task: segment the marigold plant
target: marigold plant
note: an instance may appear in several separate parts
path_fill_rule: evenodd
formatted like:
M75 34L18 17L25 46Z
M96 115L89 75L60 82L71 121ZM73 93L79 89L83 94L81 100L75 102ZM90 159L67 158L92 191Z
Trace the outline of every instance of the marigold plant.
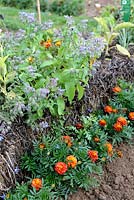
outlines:
M34 178L32 181L31 186L37 190L35 191L37 191L42 188L42 180L39 178Z
M113 155L113 147L111 143L106 143L105 146L107 149L108 155L111 156Z
M54 167L54 169L57 173L61 175L65 174L68 168L66 164L63 162L57 162Z
M110 106L105 106L104 109L105 112L108 113L112 113L113 111L112 107Z
M130 112L128 116L130 120L134 120L134 112Z
M123 127L122 126L119 122L116 122L113 126L114 130L118 132L122 131Z
M121 124L122 126L126 126L127 125L127 121L126 118L122 117L118 117L117 120L117 122Z
M93 161L91 162L96 162L98 159L98 151L94 150L89 150L88 153L89 158Z
M104 127L104 125L105 127L107 123L106 122L104 119L100 119L102 120L99 120L99 125Z
M68 155L66 159L68 167L70 167L75 168L77 164L77 160L76 157L75 157L72 155L69 156Z
M71 147L72 145L73 144L70 136L63 136L62 138L64 142L69 146L67 147Z

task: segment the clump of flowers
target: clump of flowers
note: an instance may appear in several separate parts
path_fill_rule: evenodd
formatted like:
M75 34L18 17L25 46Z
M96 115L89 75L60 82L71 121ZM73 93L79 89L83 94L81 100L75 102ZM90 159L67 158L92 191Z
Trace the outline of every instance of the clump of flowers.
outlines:
M127 121L126 118L122 117L118 117L117 122L121 124L122 126L126 126L127 125Z
M54 169L57 173L61 175L65 174L68 169L67 165L65 164L67 163L61 162L57 162L54 167Z
M77 160L76 157L75 157L72 155L69 156L68 155L66 159L68 167L70 167L75 168L77 164Z
M88 153L88 155L92 162L96 162L98 159L98 151L94 150L89 150Z
M32 181L31 186L36 189L36 191L40 190L42 187L42 180L39 178L34 178Z

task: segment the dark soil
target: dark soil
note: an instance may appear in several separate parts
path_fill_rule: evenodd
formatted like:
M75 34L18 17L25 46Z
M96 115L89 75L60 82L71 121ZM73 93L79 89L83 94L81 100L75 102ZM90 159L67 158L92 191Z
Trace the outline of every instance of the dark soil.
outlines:
M78 192L69 197L69 200L134 200L134 146L132 145L125 144L121 144L118 150L121 150L123 154L123 157L114 159L112 162L107 163L107 164L104 169L104 173L102 177L101 178L100 185L98 188L94 188L86 192L86 191L79 190Z

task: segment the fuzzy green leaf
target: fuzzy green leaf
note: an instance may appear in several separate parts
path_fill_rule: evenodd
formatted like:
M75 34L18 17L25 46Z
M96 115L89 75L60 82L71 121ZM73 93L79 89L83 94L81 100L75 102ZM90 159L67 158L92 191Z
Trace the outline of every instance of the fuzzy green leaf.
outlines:
M79 100L83 97L84 93L84 88L79 84L77 84L78 97L78 101Z
M61 97L60 96L57 100L58 110L58 114L61 115L64 113L65 105L64 99Z
M70 103L71 103L74 98L75 94L75 84L72 82L66 82L65 85L66 92L66 96L67 96Z

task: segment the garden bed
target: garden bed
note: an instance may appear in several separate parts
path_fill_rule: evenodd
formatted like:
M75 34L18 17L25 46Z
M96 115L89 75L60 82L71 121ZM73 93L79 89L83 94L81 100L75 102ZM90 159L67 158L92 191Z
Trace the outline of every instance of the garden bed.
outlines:
M108 16L96 18L96 31L93 33L88 20L82 20L79 25L71 16L65 16L66 24L60 29L53 27L53 23L49 21L39 25L33 13L19 12L20 18L25 26L25 30L20 30L16 32L2 32L1 54L0 61L1 66L0 77L1 96L0 101L0 155L1 159L0 172L0 192L2 196L0 198L14 200L37 200L35 199L48 200L52 199L87 200L133 200L133 158L134 150L132 145L125 142L133 142L134 128L134 105L133 101L134 89L134 59L133 44L120 43L124 28L134 27L130 22L117 24L114 14L109 20ZM121 44L128 46L128 50L122 47ZM106 10L104 14L111 13L111 10ZM75 193L78 188L84 188ZM98 187L97 178L101 186ZM72 196L67 197L71 192Z

